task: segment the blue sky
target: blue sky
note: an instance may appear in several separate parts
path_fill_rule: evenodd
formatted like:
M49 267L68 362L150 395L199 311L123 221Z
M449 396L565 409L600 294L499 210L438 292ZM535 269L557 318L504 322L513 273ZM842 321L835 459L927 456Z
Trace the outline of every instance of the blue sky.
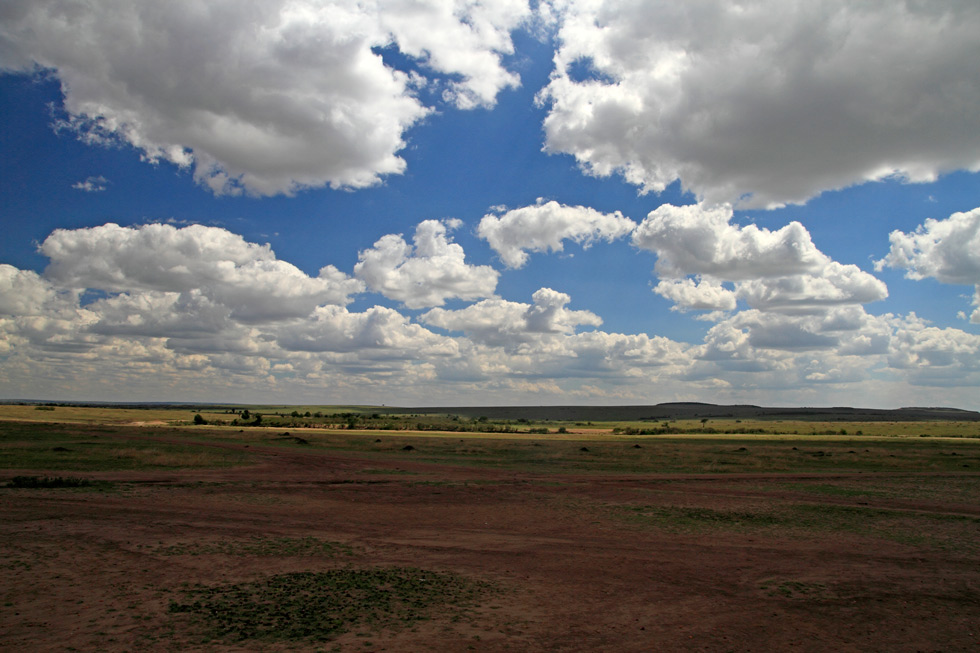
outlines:
M483 6L445 1L242 3L69 3L45 0L11 5L0 26L0 221L0 398L464 405L497 404L636 404L683 400L772 405L947 405L980 409L980 39L980 9L960 3L710 2L697 4L503 0Z

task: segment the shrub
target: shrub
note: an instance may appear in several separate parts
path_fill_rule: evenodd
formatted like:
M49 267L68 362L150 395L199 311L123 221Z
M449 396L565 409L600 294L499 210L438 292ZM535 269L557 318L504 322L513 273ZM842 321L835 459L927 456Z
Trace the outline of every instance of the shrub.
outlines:
M93 482L87 479L74 477L50 477L28 476L16 476L8 483L7 487L14 488L61 488L84 487L93 485Z

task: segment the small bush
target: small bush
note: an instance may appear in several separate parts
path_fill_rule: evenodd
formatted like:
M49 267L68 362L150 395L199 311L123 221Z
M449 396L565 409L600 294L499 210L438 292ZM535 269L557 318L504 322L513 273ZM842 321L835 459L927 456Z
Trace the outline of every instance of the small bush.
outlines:
M27 476L16 476L8 483L7 487L12 488L62 488L85 487L91 486L95 483L87 479L74 477L49 477Z

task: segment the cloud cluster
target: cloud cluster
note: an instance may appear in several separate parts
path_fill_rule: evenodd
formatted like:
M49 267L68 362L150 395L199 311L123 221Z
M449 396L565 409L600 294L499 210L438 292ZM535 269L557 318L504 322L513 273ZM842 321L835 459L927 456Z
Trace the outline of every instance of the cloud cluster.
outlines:
M111 223L102 226L75 230L56 230L40 246L41 253L51 259L44 276L63 286L80 289L96 289L109 292L154 291L177 293L196 291L206 298L230 309L232 317L244 321L264 321L306 316L318 304L348 304L350 295L364 290L362 284L329 265L321 269L317 277L310 277L291 264L276 259L269 246L246 242L242 237L219 228L194 225L178 229L170 225L152 224L139 227L122 227Z
M466 0L271 0L263 3L195 2L19 0L5 5L0 23L0 69L27 72L50 70L61 81L66 114L60 123L91 143L127 143L150 161L167 161L193 170L194 178L217 194L286 195L305 188L364 188L405 170L406 132L439 109L439 102L462 110L494 106L500 92L520 85L519 75L504 63L514 52L512 32L549 24L556 34L555 70L537 97L549 109L544 122L546 151L572 154L587 173L603 176L619 173L645 191L659 191L678 180L705 202L761 207L804 201L824 191L893 175L920 182L954 169L980 169L980 73L973 63L980 58L980 11L973 3L945 0L928 2L855 3L844 0L711 0L694 4L608 0L547 0L478 2ZM85 180L75 187L97 191L99 184Z
M944 220L929 219L914 232L906 233L896 230L889 235L891 245L889 253L875 264L876 269L881 270L886 266L905 269L907 277L913 279L934 278L942 283L974 285L975 291L973 303L977 307L969 318L972 323L980 323L980 207L971 211L954 213Z
M618 212L605 214L588 207L562 205L554 201L510 210L500 215L489 214L483 217L476 231L499 256L507 267L519 268L526 264L528 257L527 252L562 251L564 240L571 240L587 248L600 239L609 242L629 235L636 227L635 223Z
M492 295L500 273L488 266L471 266L466 263L463 248L449 239L447 229L458 228L459 220L440 221L428 219L417 226L412 247L400 235L390 234L379 239L372 248L359 252L359 261L354 268L355 275L366 283L369 288L412 309L440 306L449 298L472 300Z
M450 242L447 231L457 222L426 221L418 225L413 246L393 234L363 252L353 278L328 265L314 278L275 256L271 249L219 228L153 224L126 228L111 224L85 229L55 231L39 247L51 262L43 274L0 264L0 395L90 398L118 397L123 387L127 397L259 401L275 395L294 401L346 402L370 397L413 405L438 403L551 402L636 403L697 398L707 391L717 401L754 401L758 392L778 391L782 402L853 403L857 387L870 403L892 405L929 397L940 403L973 404L969 393L980 385L980 337L957 329L933 327L915 316L870 315L861 304L882 292L875 278L830 260L794 225L778 231L733 226L724 214L667 207L653 214L635 231L636 242L657 252L667 273L656 290L679 305L717 312L702 342L680 342L661 336L603 331L600 315L574 306L569 293L540 287L526 303L492 295L497 273L487 266L467 266L460 245ZM352 312L347 301L369 288L416 308L434 306L417 317L380 305ZM450 297L474 302L460 308L437 307ZM921 232L936 234L941 227L929 224ZM688 251L698 245L701 259Z
M565 0L554 3L560 24L554 74L538 97L550 109L545 122L547 150L572 154L586 171L599 177L619 173L645 191L660 191L677 180L708 204L739 202L742 206L763 207L802 202L824 191L895 175L914 181L931 181L944 171L980 168L980 69L974 64L980 57L980 9L972 3L949 0L930 2L855 3L844 0L714 0L696 3L632 2Z
M599 327L603 321L590 311L570 310L564 307L572 300L569 295L547 288L541 288L532 295L532 305L495 298L487 299L458 310L433 309L419 317L424 323L451 331L463 332L475 343L510 349L522 348L531 343L539 344L545 339L558 335L567 335L575 332L577 326L584 325Z
M736 299L744 300L752 309L789 314L820 313L831 307L872 302L888 297L884 283L852 264L839 264L818 250L802 223L793 222L775 231L748 225L744 227L732 224L732 209L727 205L710 209L702 205L676 206L665 204L652 211L633 233L634 246L657 253L656 271L664 280L657 285L655 292L673 301L682 309L733 310ZM733 289L725 288L724 282L735 284Z
M190 0L68 3L56 0L8 3L0 23L0 68L15 70L53 69L62 84L68 116L63 122L92 143L122 141L138 149L148 161L162 160L193 169L195 178L218 194L274 195L308 187L364 187L376 184L383 175L403 172L406 163L396 154L405 146L404 133L432 110L419 100L417 87L443 84L447 101L461 108L493 105L500 90L520 84L517 75L503 68L502 56L513 51L509 33L530 15L524 0L485 4L442 0L420 2L323 0L201 3ZM403 72L386 65L378 49L395 48L417 62L419 71Z

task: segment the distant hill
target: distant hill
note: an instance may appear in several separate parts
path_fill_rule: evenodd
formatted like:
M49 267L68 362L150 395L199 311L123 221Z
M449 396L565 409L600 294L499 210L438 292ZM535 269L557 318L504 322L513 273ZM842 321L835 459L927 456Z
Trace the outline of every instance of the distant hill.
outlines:
M662 421L684 419L768 419L830 421L925 421L929 420L980 421L980 412L942 407L912 407L896 409L876 409L841 407L764 407L752 405L720 405L692 402L680 402L641 406L535 406L384 408L379 411L388 413L451 414L474 418L482 416L498 420L511 419L582 421L636 421L641 420Z

